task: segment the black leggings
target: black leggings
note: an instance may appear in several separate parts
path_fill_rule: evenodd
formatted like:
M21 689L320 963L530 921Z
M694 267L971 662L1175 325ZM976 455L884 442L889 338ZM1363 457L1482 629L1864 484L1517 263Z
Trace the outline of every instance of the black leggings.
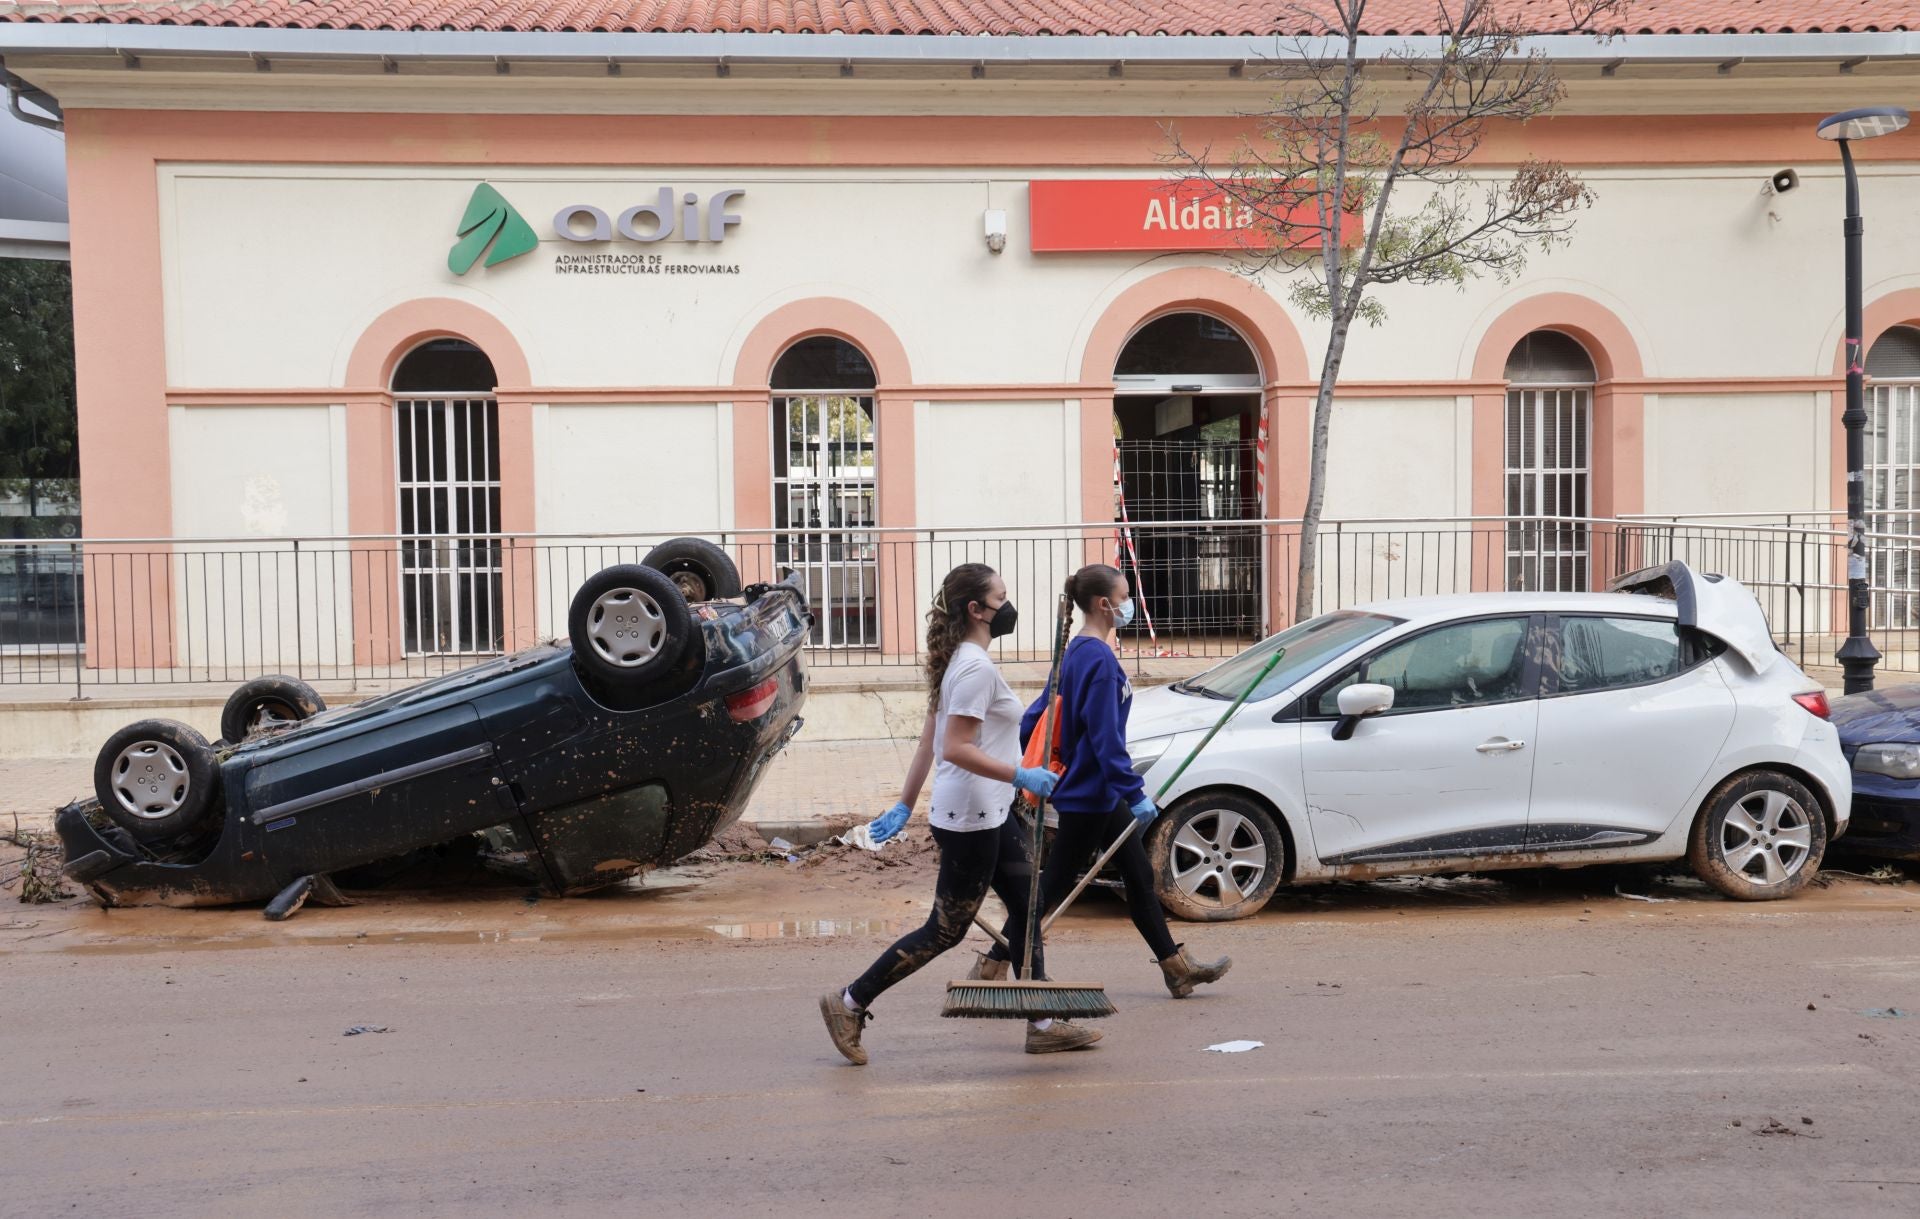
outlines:
M932 832L941 853L933 907L926 923L898 940L848 989L854 1001L864 1009L879 995L963 940L990 887L1011 912L1004 931L1010 943L1023 954L1031 874L1029 831L1011 814L997 830L954 831L933 826ZM1045 977L1041 956L1036 948L1034 976Z
M1055 834L1042 871L1043 912L1052 912L1072 889L1079 875L1134 819L1124 803L1106 814L1060 812ZM1135 830L1112 861L1122 877L1131 919L1157 960L1164 960L1178 951L1155 891L1152 870L1143 843L1143 830ZM1006 954L996 944L989 954L996 960L1006 960Z

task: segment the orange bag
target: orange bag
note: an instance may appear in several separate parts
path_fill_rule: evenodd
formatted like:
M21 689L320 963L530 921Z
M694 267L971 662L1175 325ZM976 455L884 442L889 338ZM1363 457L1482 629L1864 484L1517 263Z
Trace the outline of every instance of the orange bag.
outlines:
M1055 694L1050 710L1043 713L1029 739L1020 764L1024 768L1032 768L1044 765L1057 776L1064 776L1065 764L1061 754L1061 739L1063 728L1063 707L1061 695ZM1038 801L1033 794L1025 791L1018 791L1016 795L1031 807L1037 807ZM1051 751L1047 751L1044 730L1050 714L1052 725Z

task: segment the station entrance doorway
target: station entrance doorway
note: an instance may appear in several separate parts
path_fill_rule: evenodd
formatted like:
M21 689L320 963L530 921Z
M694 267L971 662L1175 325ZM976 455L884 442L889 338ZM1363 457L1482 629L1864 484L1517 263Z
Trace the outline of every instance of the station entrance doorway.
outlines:
M1114 411L1116 519L1131 536L1131 550L1123 546L1122 565L1146 614L1137 615L1132 634L1146 631L1148 614L1158 635L1253 638L1261 632L1262 577L1260 528L1244 524L1264 516L1264 484L1258 468L1264 380L1254 349L1232 325L1202 312L1180 312L1147 322L1124 346L1116 363Z

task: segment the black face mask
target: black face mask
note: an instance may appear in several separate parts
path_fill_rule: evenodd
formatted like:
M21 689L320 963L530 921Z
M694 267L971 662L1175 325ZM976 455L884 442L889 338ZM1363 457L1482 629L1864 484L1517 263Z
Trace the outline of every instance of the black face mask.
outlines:
M989 621L990 638L998 638L1014 633L1018 619L1018 612L1010 600L997 607ZM987 608L983 603L977 603L983 608Z

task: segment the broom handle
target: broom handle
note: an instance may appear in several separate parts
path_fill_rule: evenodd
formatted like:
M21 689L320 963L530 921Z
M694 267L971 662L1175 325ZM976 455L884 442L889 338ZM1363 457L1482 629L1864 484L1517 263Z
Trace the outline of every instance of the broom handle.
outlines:
M1185 772L1200 753L1226 725L1259 686L1271 673L1286 652L1281 647L1196 746L1191 750L1178 768L1161 786L1155 798L1156 805ZM1102 854L1055 910L1047 916L1041 929L1043 934L1119 851L1141 822L1135 818Z
M1036 946L1041 936L1041 857L1044 844L1044 814L1047 797L1041 796L1035 803L1032 850L1030 866L1029 907L1021 976L1023 980L1031 980ZM1043 693L1045 711L1042 718L1043 757L1050 761L1055 717L1054 694L1063 660L1067 634L1071 626L1071 604L1064 594L1059 598L1052 660L1048 680Z

